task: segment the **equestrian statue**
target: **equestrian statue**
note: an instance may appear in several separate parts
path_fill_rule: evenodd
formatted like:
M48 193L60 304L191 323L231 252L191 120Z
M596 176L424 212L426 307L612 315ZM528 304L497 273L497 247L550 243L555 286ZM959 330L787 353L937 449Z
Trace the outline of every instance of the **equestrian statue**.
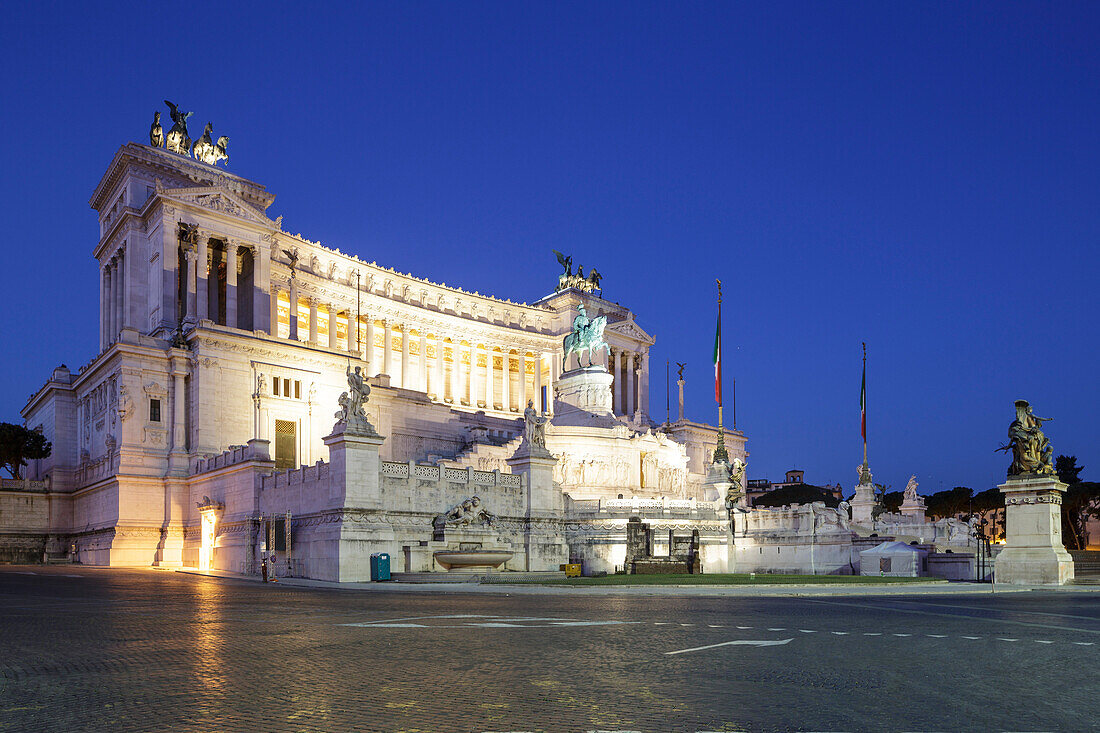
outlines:
M593 319L589 319L583 304L578 304L578 314L574 319L571 332L563 338L563 355L562 372L566 371L566 366L570 353L578 353L578 365L580 365L580 353L587 351L589 358L588 368L593 366L592 355L602 349L610 349L603 337L608 317L600 315Z

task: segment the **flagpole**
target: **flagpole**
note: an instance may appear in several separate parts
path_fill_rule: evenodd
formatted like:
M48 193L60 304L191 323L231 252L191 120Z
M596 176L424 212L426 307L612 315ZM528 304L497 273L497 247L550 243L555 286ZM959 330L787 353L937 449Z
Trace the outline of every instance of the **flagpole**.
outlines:
M718 429L717 444L713 457L714 464L720 461L729 464L729 458L724 442L723 413L721 382L721 319L722 285L720 279L716 279L718 290L718 313L716 330L715 351L715 396L718 403Z
M866 342L862 342L863 350L863 392L864 400L862 420L863 444L863 464L866 468L868 465L867 445L866 430L866 416L865 393L866 358Z

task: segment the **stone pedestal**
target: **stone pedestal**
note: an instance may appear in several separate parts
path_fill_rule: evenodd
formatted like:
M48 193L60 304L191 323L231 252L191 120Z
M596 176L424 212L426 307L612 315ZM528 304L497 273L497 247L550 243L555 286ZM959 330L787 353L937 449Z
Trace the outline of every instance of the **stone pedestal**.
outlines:
M1061 504L1066 485L1058 481L1056 477L1045 475L1015 476L998 488L1005 495L1006 513L1006 545L995 560L995 580L1000 583L1020 585L1063 584L1072 580L1074 575L1072 558L1064 548L1061 530Z
M331 484L337 494L329 497L330 506L366 509L380 508L381 502L379 479L379 450L385 438L376 434L362 434L348 430L341 424L337 424L332 434L322 439L329 449L329 460L332 479Z
M856 524L871 525L872 521L872 513L876 505L875 490L873 483L862 483L856 487L854 496L850 503L852 512L852 522Z
M900 506L900 513L912 524L920 524L926 522L926 507L922 500L918 498L915 502L910 502L907 498Z
M611 386L614 379L603 366L593 366L564 372L557 382L554 410L555 415L554 424L577 424L593 417L614 419L612 407L612 397Z
M558 459L544 449L530 449L525 441L515 455L506 461L513 474L522 474L526 476L527 500L527 510L529 514L550 513L560 514L563 510L563 500L561 491L554 488L553 481L553 471Z

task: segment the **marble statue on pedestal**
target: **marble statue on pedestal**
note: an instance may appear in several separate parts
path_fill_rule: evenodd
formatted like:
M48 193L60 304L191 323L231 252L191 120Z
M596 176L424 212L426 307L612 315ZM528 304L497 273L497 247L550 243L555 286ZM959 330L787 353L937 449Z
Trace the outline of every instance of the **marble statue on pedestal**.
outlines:
M524 445L530 453L550 455L546 447L545 431L547 419L538 415L533 405L533 400L529 400L524 411L525 439Z
M342 427L345 433L361 435L376 435L375 429L367 419L364 408L371 389L365 381L360 367L356 366L353 372L349 363L346 372L349 390L342 393L338 399L341 409L334 414L337 419L333 432L339 432Z

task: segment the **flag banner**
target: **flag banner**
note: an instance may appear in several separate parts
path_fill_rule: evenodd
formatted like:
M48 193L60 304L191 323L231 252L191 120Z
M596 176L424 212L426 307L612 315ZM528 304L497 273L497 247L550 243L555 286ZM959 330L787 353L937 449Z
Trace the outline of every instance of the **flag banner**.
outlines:
M863 373L861 385L860 403L861 411L861 437L866 444L866 364L864 360Z
M715 399L720 407L722 404L721 363L721 305L719 302L714 351L715 383Z

